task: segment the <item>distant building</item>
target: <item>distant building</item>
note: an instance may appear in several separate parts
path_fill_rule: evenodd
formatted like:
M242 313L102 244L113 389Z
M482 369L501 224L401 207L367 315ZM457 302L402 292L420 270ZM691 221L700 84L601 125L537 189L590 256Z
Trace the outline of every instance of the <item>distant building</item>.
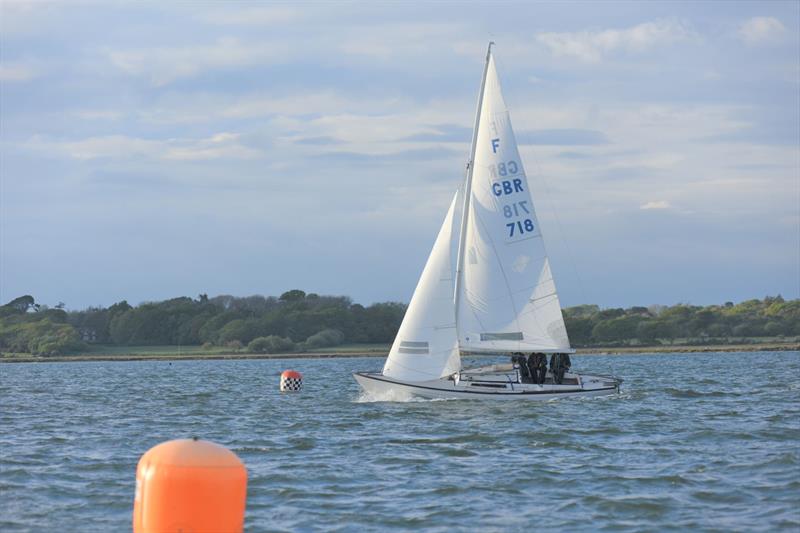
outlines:
M84 342L97 342L97 333L95 328L87 327L78 327L77 330L79 335Z

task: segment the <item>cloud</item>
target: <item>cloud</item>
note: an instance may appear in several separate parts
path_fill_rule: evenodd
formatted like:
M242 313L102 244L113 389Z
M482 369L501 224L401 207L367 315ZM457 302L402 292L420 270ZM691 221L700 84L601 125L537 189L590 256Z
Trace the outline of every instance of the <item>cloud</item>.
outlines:
M517 133L516 137L519 144L546 145L557 145L561 146L572 145L591 145L608 144L609 142L606 136L600 131L580 129L570 129L556 129L524 130Z
M350 151L325 152L312 156L317 159L328 161L335 161L356 164L368 162L379 163L392 163L400 165L421 161L429 162L456 155L463 155L463 151L454 149L430 148L423 148L419 149L413 149L401 150L396 152L380 153L369 153ZM458 175L458 167L453 166L454 175ZM452 176L446 176L442 179L452 179Z
M664 209L669 209L672 207L668 201L662 200L657 201L650 201L640 206L640 210L648 210L655 209L659 210Z
M288 49L288 44L261 44L245 43L235 38L225 37L217 40L214 44L179 47L159 47L121 51L117 50L107 50L106 54L111 63L117 68L131 75L148 77L153 86L164 86L179 79L192 77L209 70L241 68L254 65L275 64L285 60Z
M39 34L44 30L52 28L55 21L60 21L65 2L41 2L26 0L3 0L0 4L0 29L4 38L32 34Z
M593 63L601 61L604 56L615 51L624 51L641 52L654 46L673 43L691 38L694 34L687 23L671 19L662 19L651 22L647 22L627 29L612 29L597 31L588 31L569 33L558 33L552 32L540 33L536 36L536 40L547 47L556 56L574 57L583 61Z
M126 157L156 157L165 150L165 142L135 138L123 135L110 135L99 137L92 137L76 141L63 142L34 140L36 144L42 147L52 148L56 152L74 159L85 160L107 157L113 158Z
M580 160L592 158L593 156L587 153L584 153L572 151L564 151L566 152L561 152L555 155L555 157L574 160Z
M212 10L201 14L197 17L199 20L216 25L253 26L267 26L291 22L301 18L301 11L284 6L259 6L257 7L243 7L239 9Z
M72 159L83 160L90 160L102 158L138 158L185 161L191 160L234 159L252 159L261 155L260 151L243 145L239 141L240 134L224 132L207 138L195 139L177 139L155 140L138 138L122 135L112 135L88 138L76 141L52 141L36 137L27 144L31 148L50 153L57 153Z
M170 146L164 155L163 159L182 160L238 159L251 159L261 155L260 151L243 145L239 143L239 134L225 132L217 134L207 139L193 140L186 142L169 142Z
M436 128L428 127L420 113L399 113L368 115L353 113L344 113L324 115L308 120L296 119L285 121L285 125L295 130L299 135L320 136L327 136L349 145L345 150L374 155L395 152L415 146L403 146L415 142L407 139L418 139L418 135Z
M329 136L317 136L313 137L305 137L294 139L291 141L295 144L314 146L323 146L341 144L342 141Z
M346 37L337 48L345 55L386 62L390 59L405 56L413 58L429 55L437 48L444 49L450 48L454 39L463 36L465 29L462 24L451 21L431 23L407 22L396 22L373 25L360 26L348 32ZM419 68L425 64L419 64Z
M456 142L469 143L472 133L472 128L451 124L440 124L438 125L433 125L430 130L412 135L401 140L413 142Z
M744 22L738 29L738 36L748 45L757 45L774 43L780 41L786 30L785 26L777 19L773 17L754 17Z
M88 236L80 254L88 262L117 259L145 282L120 289L116 279L97 280L76 269L66 247L60 272L80 289L76 301L158 297L158 291L210 292L215 285L235 293L312 283L318 292L341 290L365 301L409 297L468 154L479 73L493 23L485 4L433 5L422 14L415 5L341 6L256 3L228 7L215 4L35 4L26 17L10 16L3 3L4 62L7 76L33 81L4 84L3 203L0 213L6 256L26 259L19 267L3 269L2 291L32 292L46 301L64 299L62 282L46 288L53 251L76 235ZM585 3L585 25L567 26L573 6L560 4L540 18L541 5L519 3L496 36L499 68L545 235L558 235L562 223L570 246L585 249L598 277L590 286L609 286L605 272L625 271L629 279L654 275L651 258L622 271L607 253L608 245L622 247L629 257L670 249L673 241L702 251L712 241L735 262L749 261L754 248L764 257L764 235L782 246L769 258L796 260L798 221L797 48L748 47L736 32L753 15L766 14L784 21L783 44L795 38L793 18L771 8L700 9L688 4L647 4L633 14L628 5ZM214 263L192 288L174 260L154 269L147 258L186 254L196 234L226 257L236 257L236 248L262 251L233 267ZM641 286L589 296L606 305L678 297ZM158 217L132 256L114 254L114 235L132 234L154 214ZM763 279L777 279L767 268L730 286L766 295ZM362 272L389 272L397 282L390 287L366 274L356 288L351 282L354 255ZM332 281L318 276L314 257L326 256ZM718 275L716 262L704 269L693 260L685 272ZM684 292L708 299L704 284L687 284ZM760 235L741 237L742 228L757 228ZM276 271L275 254L290 258ZM604 68L574 68L584 61ZM706 220L722 230L702 228ZM787 282L773 284L785 294ZM272 283L263 286L265 268Z
M384 97L378 98L339 93L325 89L316 91L293 90L289 92L261 92L257 94L231 95L224 94L171 92L163 96L151 107L142 109L136 114L143 122L155 124L185 124L213 122L223 120L247 120L272 116L290 116L311 117L326 114L349 112L372 114L386 113L395 110L405 111L413 106L414 102L409 99L388 98Z
M800 141L800 130L798 126L798 109L792 110L782 107L765 107L740 108L730 114L730 119L739 123L737 128L719 132L709 135L696 138L700 142L713 143L722 142L756 144L771 144L797 146Z
M0 64L0 82L25 82L33 79L38 75L32 67L20 64Z
M81 109L70 112L73 116L81 120L92 121L111 121L118 120L124 117L124 112L105 109Z

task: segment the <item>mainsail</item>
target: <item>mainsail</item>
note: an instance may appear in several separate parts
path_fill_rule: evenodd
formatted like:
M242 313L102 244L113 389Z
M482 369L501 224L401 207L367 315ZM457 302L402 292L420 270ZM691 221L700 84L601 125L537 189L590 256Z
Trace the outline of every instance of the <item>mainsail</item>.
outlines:
M426 381L449 375L460 370L460 360L455 326L454 297L454 267L453 260L457 244L461 195L457 192L452 201L391 349L383 370L385 376L408 381Z
M547 352L568 351L570 347L538 220L535 213L530 189L519 154L508 111L502 95L491 49L488 55L473 147L474 152L467 184L457 279L455 297L458 337L461 351L498 353L542 351Z

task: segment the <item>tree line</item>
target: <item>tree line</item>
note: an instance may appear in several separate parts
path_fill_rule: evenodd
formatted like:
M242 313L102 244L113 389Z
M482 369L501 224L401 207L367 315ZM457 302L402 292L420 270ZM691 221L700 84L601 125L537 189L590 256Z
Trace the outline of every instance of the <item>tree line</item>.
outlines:
M131 306L125 300L106 307L92 307L83 310L65 311L63 303L51 309L37 304L31 295L19 297L0 307L0 351L52 355L85 351L90 344L110 344L124 346L158 345L215 346L258 353L281 353L333 346L344 343L388 344L393 340L407 307L397 302L376 303L365 307L344 296L325 296L294 289L276 297L255 296L241 297L222 295L210 298L204 293L195 298L183 297ZM722 344L768 337L773 339L800 336L800 300L785 301L781 296L710 306L679 305L601 309L595 305L580 305L562 310L572 346L650 346L662 344Z
M745 343L753 339L782 339L800 336L800 299L786 301L779 295L761 300L753 299L736 304L728 302L722 305L697 306L682 304L671 306L655 305L647 307L640 307L601 309L595 305L582 305L564 309L563 313L571 344L578 347L607 346L611 347L632 346L649 346L680 343L686 345Z
M254 296L242 297L223 295L210 298L204 293L197 298L181 297L158 302L146 302L134 307L124 300L108 307L91 307L84 310L67 312L62 308L48 309L35 303L29 294L0 307L0 350L44 355L66 353L85 350L88 344L110 344L124 346L163 345L201 345L226 347L237 351L245 348L258 353L288 352L347 343L390 343L405 313L406 305L392 302L376 303L365 307L344 296L323 296L298 290L290 290L277 297ZM60 344L42 343L45 338L58 337Z

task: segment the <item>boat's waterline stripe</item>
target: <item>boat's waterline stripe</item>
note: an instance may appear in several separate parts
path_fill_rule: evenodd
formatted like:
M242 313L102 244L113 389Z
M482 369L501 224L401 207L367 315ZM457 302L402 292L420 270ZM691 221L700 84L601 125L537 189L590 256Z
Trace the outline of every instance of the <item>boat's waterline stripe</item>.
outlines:
M457 390L417 385L412 385L377 377L366 373L358 372L353 374L366 378L389 383L410 388L415 388L460 394L471 394L500 396L517 395L568 394L579 394L592 393L600 391L618 390L618 384L612 387L608 387L593 389L585 389L558 391L516 391L500 393L501 392L495 392L467 390Z

